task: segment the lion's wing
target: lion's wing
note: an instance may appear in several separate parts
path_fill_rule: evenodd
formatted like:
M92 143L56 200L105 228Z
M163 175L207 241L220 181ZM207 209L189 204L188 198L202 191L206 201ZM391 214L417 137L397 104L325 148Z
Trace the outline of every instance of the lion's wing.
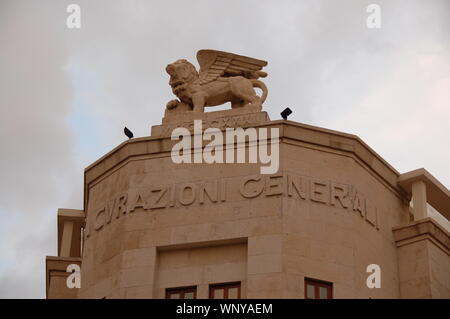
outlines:
M200 67L199 74L200 80L200 84L205 84L213 81L226 74L234 76L240 75L245 77L249 77L249 75L259 71L268 63L265 61L221 51L213 50L199 50L197 53L197 57Z

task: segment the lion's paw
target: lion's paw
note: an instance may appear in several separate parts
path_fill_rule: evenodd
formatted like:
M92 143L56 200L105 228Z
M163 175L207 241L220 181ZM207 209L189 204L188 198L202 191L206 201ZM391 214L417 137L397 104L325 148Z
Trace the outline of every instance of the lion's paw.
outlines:
M166 104L166 108L169 109L173 109L177 107L180 102L177 100L175 99L170 101Z

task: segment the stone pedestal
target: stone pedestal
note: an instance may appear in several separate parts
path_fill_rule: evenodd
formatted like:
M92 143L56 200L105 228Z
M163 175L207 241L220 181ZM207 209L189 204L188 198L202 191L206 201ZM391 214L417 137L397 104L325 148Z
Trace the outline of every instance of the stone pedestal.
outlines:
M243 128L261 124L270 120L267 112L261 111L259 107L246 106L246 107L239 108L228 110L200 113L187 110L179 111L166 110L166 112L161 125L152 126L151 131L151 136L161 136L163 137L170 136L173 130L178 127L183 127L193 131L194 120L202 120L203 129L211 127L219 128L220 129L241 127Z
M448 284L450 265L450 241L448 232L438 224L432 218L425 218L403 226L393 227L394 240L396 241L399 273L401 298L442 298L446 299L450 298L450 289Z

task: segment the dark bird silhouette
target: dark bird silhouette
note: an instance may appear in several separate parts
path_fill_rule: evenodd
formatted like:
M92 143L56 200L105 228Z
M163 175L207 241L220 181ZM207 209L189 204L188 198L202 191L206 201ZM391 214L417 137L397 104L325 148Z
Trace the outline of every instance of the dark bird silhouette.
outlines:
M292 110L288 107L285 109L280 113L283 119L286 120L287 120L288 117L291 113L292 115Z
M124 127L124 133L129 139L133 138L134 135L133 134L127 127Z

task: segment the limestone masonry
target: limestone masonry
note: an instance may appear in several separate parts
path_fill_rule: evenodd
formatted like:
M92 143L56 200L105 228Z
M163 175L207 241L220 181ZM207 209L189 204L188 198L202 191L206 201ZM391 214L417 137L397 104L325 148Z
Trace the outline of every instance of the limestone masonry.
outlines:
M268 75L261 70L268 62L216 50L200 50L198 56L200 71L184 59L167 65L171 89L178 99L168 102L161 125L152 126L151 136L127 140L86 168L84 174L84 201L82 210L58 209L58 256L46 258L46 298L450 298L450 238L446 223L450 218L450 191L423 168L400 174L356 136L286 120L270 120L262 105L269 91L259 78ZM177 142L170 137L175 128L184 128L194 133L194 120L202 120L202 129L215 128L224 133L229 128L278 129L279 167L275 174L260 174L261 163L174 163L171 157L172 148ZM254 140L235 146L248 152L251 143L274 144L268 137L259 136ZM233 107L229 110L204 112L204 108L229 102ZM192 143L192 153L202 151L209 143L204 141L196 150ZM66 271L70 265L80 266L81 273ZM255 93L255 86L263 91L260 96ZM80 279L80 285L70 285Z

